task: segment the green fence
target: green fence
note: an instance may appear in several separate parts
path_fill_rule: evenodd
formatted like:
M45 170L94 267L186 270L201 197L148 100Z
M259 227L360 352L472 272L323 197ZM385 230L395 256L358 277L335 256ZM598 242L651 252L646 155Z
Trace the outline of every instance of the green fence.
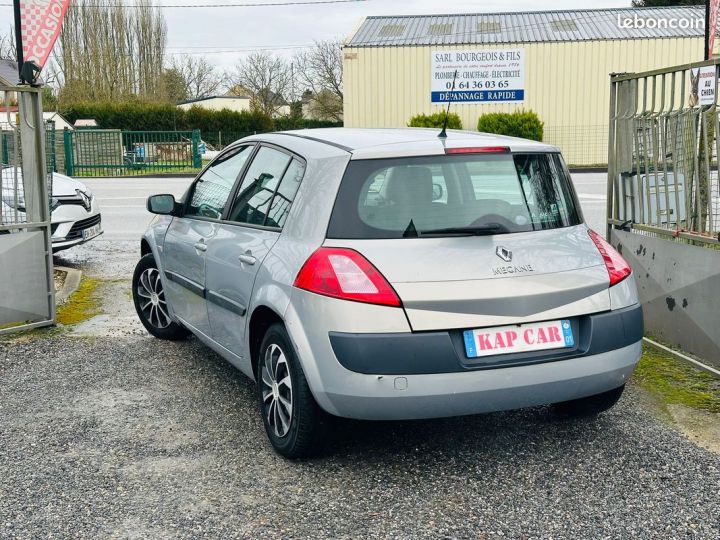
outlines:
M202 131L202 143L205 143L209 149L220 150L239 139L255 134L256 132L215 131L214 131Z
M63 134L65 171L68 176L114 176L143 175L166 172L193 172L202 168L202 156L203 150L199 130L187 131L134 131L87 129L77 129L73 131L65 130Z

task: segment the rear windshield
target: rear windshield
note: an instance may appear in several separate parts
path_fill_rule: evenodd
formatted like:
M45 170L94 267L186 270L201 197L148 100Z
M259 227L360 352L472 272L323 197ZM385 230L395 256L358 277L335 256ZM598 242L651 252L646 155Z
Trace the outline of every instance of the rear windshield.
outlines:
M503 234L572 226L582 222L572 190L570 176L559 154L554 153L537 154L518 154L454 155L351 161L342 181L328 229L328 238L358 239L403 238L427 235L483 234Z

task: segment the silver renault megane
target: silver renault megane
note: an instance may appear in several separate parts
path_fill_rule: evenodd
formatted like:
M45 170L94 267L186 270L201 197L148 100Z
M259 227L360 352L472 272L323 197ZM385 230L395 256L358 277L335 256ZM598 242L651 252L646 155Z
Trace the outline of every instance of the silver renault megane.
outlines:
M557 148L541 143L473 132L451 131L442 139L434 129L338 129L281 132L247 137L226 148L198 176L179 202L168 194L149 197L148 210L159 215L145 233L133 282L134 302L142 324L155 337L175 340L192 333L257 382L257 401L270 442L278 453L290 457L308 456L319 449L328 416L374 420L434 418L549 404L564 415L598 414L616 403L641 354L643 321L632 270L613 247L584 223L568 171Z

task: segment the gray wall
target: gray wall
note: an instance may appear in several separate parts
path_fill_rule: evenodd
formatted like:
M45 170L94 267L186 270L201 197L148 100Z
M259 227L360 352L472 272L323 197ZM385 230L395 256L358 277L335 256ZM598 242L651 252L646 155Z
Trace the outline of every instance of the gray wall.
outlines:
M44 235L43 231L29 231L10 234L0 234L0 327L15 324L42 321L50 318L47 287L46 261Z
M644 313L646 334L697 356L714 366L720 367L720 250L693 246L666 239L629 232L613 230L611 242L622 254L634 269Z

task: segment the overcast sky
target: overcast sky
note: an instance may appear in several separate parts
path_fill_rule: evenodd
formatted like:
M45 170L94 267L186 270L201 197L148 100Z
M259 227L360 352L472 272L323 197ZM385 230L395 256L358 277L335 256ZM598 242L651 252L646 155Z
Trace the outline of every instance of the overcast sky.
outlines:
M188 53L203 54L222 69L234 65L245 49L265 47L284 55L291 55L301 46L312 44L313 40L340 39L347 37L364 17L375 15L394 15L526 11L556 9L578 9L577 0L440 0L368 0L359 2L318 5L297 5L252 7L186 8L169 7L163 10L168 24L168 54ZM289 0L155 0L155 5L285 2ZM0 32L6 33L13 19L11 7L0 7ZM594 0L591 8L616 7L629 7L631 0ZM7 4L12 0L0 0L0 4Z

